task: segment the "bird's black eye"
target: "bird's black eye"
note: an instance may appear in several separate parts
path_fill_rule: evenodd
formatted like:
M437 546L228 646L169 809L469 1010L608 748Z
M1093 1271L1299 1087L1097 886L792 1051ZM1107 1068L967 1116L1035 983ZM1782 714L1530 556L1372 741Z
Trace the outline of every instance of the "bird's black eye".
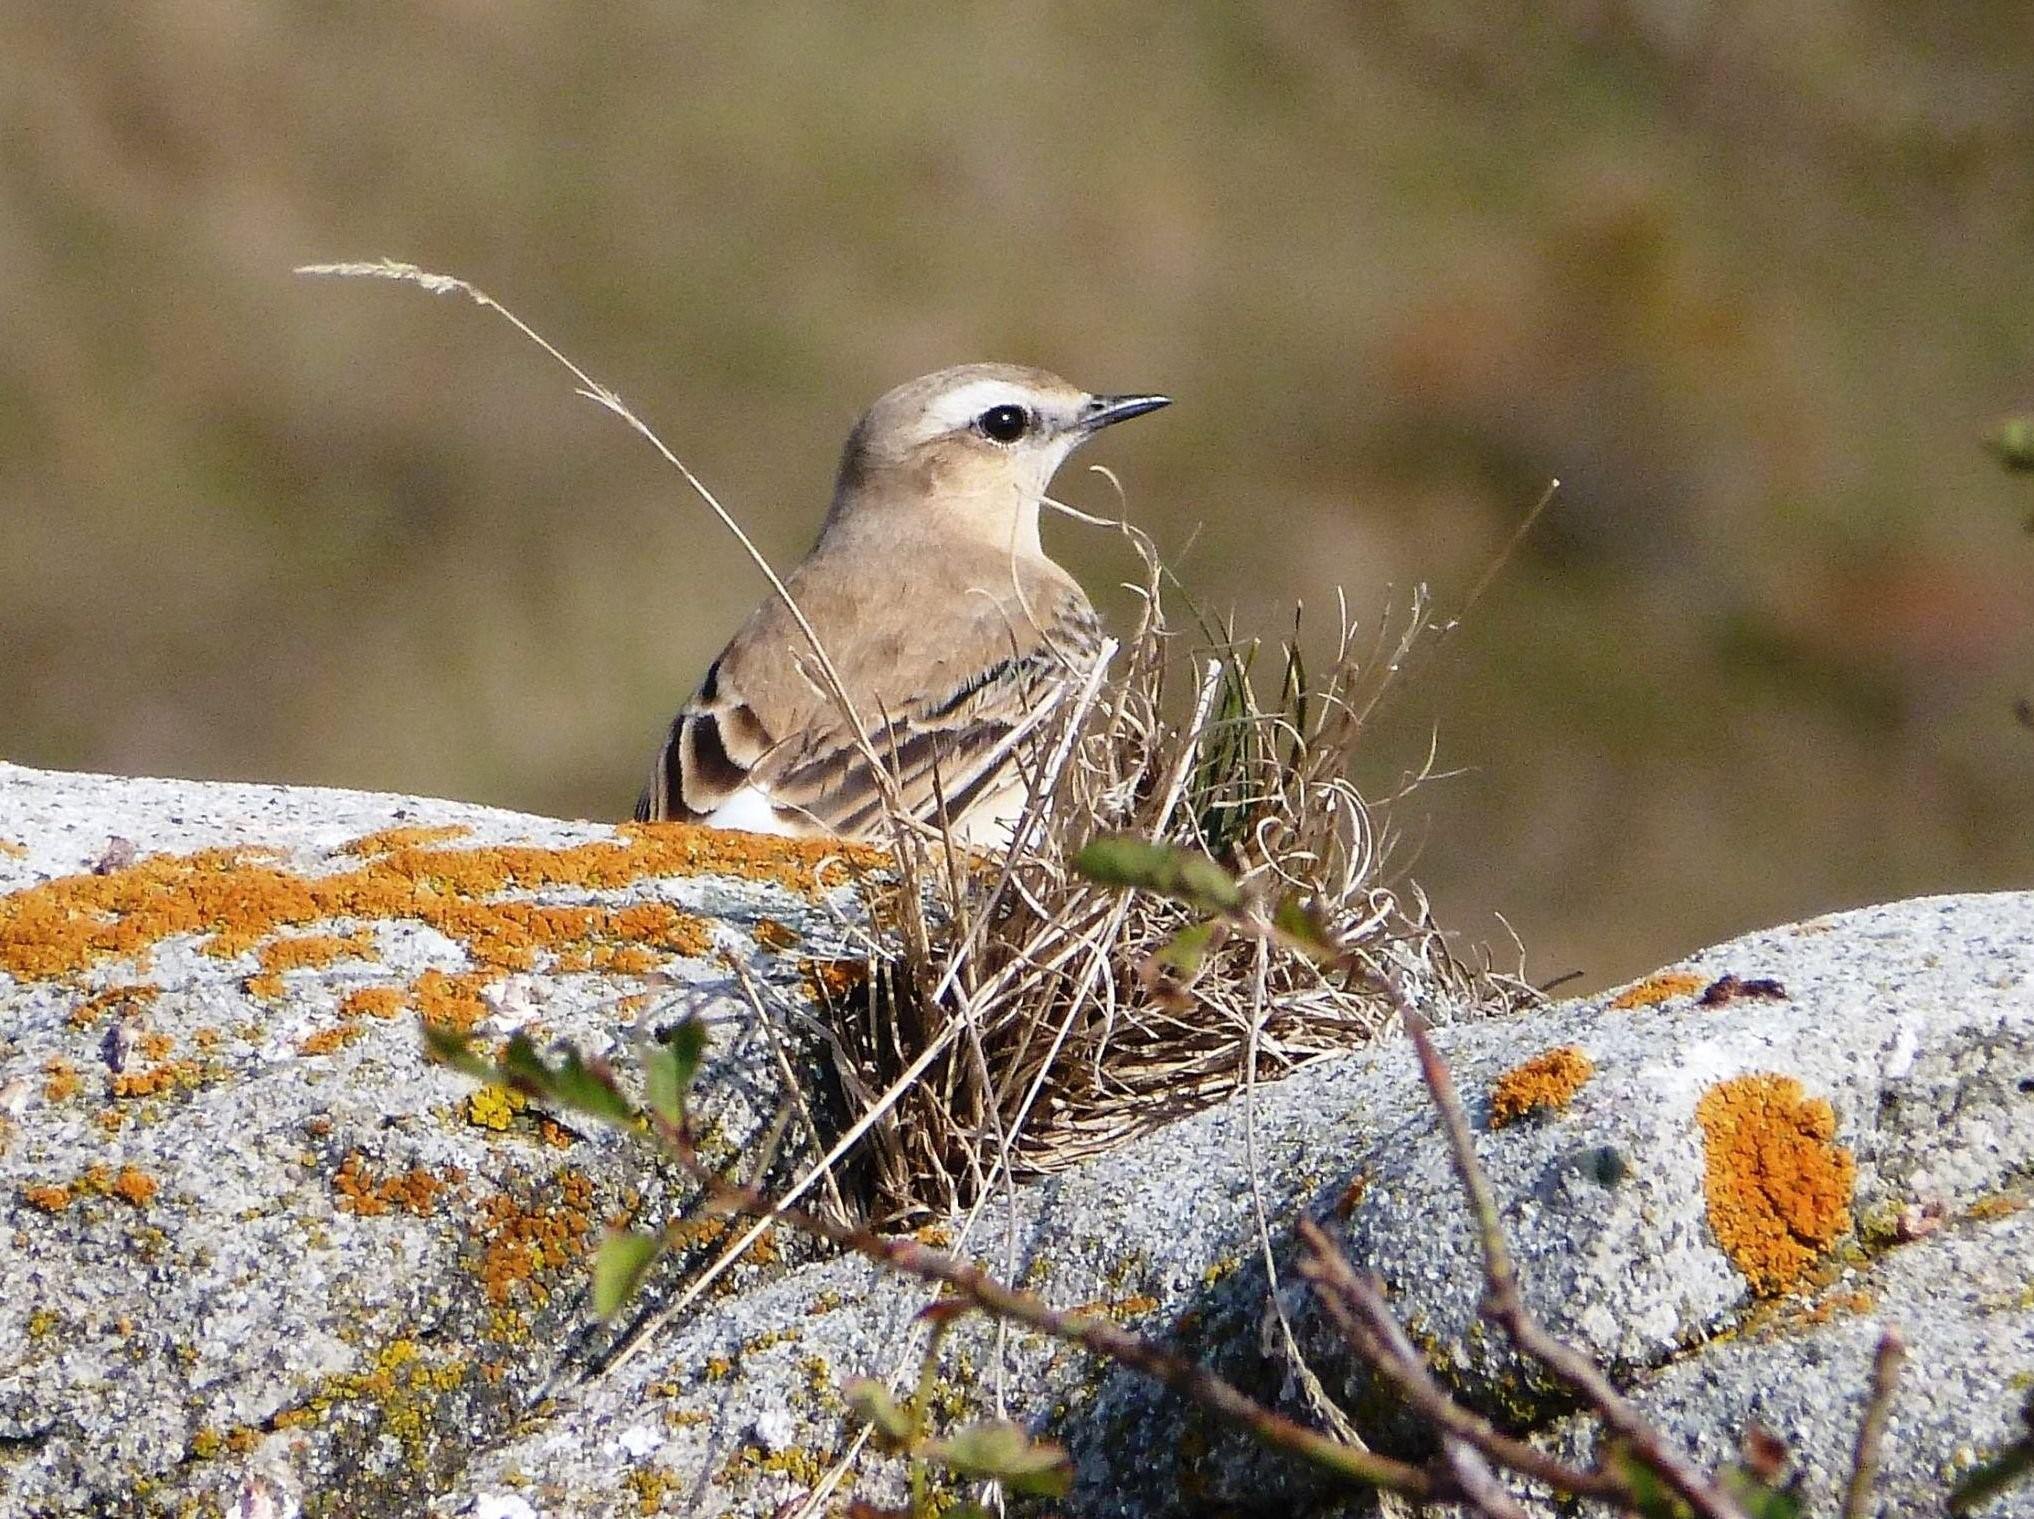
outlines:
M1006 404L993 407L981 414L976 420L976 426L983 435L994 441L1005 444L1013 443L1023 436L1030 427L1032 419L1026 409L1017 405Z

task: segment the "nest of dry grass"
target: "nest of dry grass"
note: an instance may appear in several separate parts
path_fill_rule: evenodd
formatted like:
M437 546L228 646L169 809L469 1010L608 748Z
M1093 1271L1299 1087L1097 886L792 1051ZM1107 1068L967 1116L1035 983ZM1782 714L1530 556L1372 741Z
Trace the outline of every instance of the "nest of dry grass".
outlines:
M1187 633L1169 621L1163 571L1143 538L1127 528L1144 561L1143 608L1136 630L1063 706L1032 752L1032 809L1005 857L964 862L921 842L903 848L905 879L871 960L865 992L828 1010L839 1080L864 1123L871 1215L890 1226L948 1213L982 1197L1000 1178L1052 1172L1258 1083L1378 1038L1396 1017L1389 994L1360 975L1270 948L1262 938L1231 936L1186 968L1177 949L1202 916L1180 900L1100 886L1074 869L1075 854L1098 834L1125 833L1200 849L1265 894L1306 903L1312 917L1357 964L1385 965L1437 1015L1514 1001L1523 984L1452 957L1415 885L1387 877L1388 835L1347 774L1370 714L1426 627L1423 601L1363 645L1344 615L1331 661L1309 670L1295 637L1274 654L1200 621Z

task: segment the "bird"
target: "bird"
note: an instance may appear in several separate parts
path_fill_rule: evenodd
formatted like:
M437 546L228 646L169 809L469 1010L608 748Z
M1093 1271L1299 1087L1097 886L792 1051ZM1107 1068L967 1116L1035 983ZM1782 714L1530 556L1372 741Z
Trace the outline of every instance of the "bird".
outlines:
M942 827L963 847L1001 845L1026 804L1025 744L1071 686L1086 678L1102 647L1101 621L1079 583L1042 550L1040 509L1053 474L1074 450L1105 428L1171 404L1164 394L1092 394L1040 368L980 362L940 370L890 389L856 423L843 448L830 507L807 557L775 589L742 624L669 726L635 810L637 821L683 820L722 828L801 837L879 838L891 826L885 791L911 820ZM812 649L816 639L838 679L837 688Z

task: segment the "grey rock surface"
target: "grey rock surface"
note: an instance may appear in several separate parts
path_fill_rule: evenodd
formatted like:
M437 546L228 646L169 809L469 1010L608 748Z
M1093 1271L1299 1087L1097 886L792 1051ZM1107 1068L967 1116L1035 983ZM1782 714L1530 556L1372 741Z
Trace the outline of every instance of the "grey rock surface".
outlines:
M626 1054L624 1033L698 1006L716 1023L715 1065L701 1082L731 1152L776 1112L779 1060L731 963L784 1007L804 1005L804 960L854 945L853 891L806 892L788 872L727 856L587 887L542 856L633 845L616 831L405 798L0 771L0 968L0 1279L0 1513L223 1511L259 1492L287 1512L582 1515L768 1513L822 1485L851 1440L838 1390L847 1376L910 1373L921 1288L849 1260L776 1249L619 1357L583 1328L584 1250L606 1216L660 1217L684 1196L612 1135L558 1131L534 1111L503 1112L419 1058L411 1021L341 1013L348 992L383 985L417 1001L426 975L476 974L483 1017ZM2034 1358L2026 1203L2034 1189L2034 895L1908 901L1744 937L1628 990L1442 1031L1535 1309L1606 1362L1686 1445L1720 1461L1754 1420L1791 1444L1819 1513L1845 1470L1876 1323L1898 1322L1916 1349L1888 1440L1884 1514L1935 1507L1947 1477L2005 1441ZM1333 1222L1357 1264L1384 1277L1414 1338L1463 1395L1556 1443L1591 1437L1472 1320L1480 1279L1464 1205L1408 1049L1394 1040L1256 1089L946 1225L939 1236L1048 1298L1166 1337L1264 1399L1314 1418L1310 1379L1380 1445L1420 1447L1317 1317L1291 1266L1290 1222L1302 1208ZM208 921L55 974L26 951L74 940L33 902L107 914L74 875L227 845L278 848L275 870L305 880L423 859L344 846L390 824L470 828L412 851L532 848L537 885L440 867L479 906L526 901L609 913L585 932L555 921L529 967L506 969L491 917L397 897L440 926L394 913L296 921L207 955ZM937 1398L943 1418L1003 1409L1049 1426L1074 1453L1076 1514L1361 1512L1365 1509L1141 1382L1032 1336L971 1324L948 1342ZM263 987L263 944L300 935L364 933L372 952L286 971ZM696 918L703 940L656 916L667 947L645 968L611 914L644 904ZM218 908L184 864L122 919L175 924L180 900ZM861 1451L834 1494L895 1495L898 1463ZM117 1096L116 1055L150 1089ZM136 1007L111 988L156 984Z
M582 1343L585 1256L607 1218L666 1208L672 1186L614 1133L560 1124L423 1061L414 1008L500 1032L519 1027L627 1061L630 1041L694 1011L716 1029L707 1116L730 1153L774 1121L782 1099L776 1058L730 966L742 966L759 992L805 1002L800 957L838 952L851 934L852 892L799 890L803 855L769 856L744 880L740 859L707 858L702 871L634 846L613 830L402 797L43 774L0 765L0 1359L0 1513L225 1511L252 1482L330 1513L408 1513L467 1463L473 1442L504 1432ZM388 827L431 832L360 840Z

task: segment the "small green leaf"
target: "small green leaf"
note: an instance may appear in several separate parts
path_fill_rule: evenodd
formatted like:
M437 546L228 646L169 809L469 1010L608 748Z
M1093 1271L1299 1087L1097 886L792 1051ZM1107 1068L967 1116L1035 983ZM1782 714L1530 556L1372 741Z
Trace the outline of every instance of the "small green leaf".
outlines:
M1341 946L1335 942L1326 919L1317 903L1293 893L1281 898L1274 912L1273 927L1281 942L1316 960L1332 960L1341 956Z
M1108 835L1091 840L1074 858L1075 870L1102 885L1151 890L1209 911L1226 912L1240 907L1244 899L1241 886L1229 872L1201 851L1144 840L1126 835Z
M604 1320L611 1317L629 1301L639 1287L643 1277L662 1251L661 1241L655 1236L635 1231L612 1231L603 1239L594 1261L592 1287L593 1310L596 1316Z
M605 1061L585 1061L576 1050L567 1049L559 1066L550 1073L546 1095L554 1102L616 1125L626 1124L636 1117L636 1109L622 1092Z
M1719 1484L1741 1508L1747 1519L1801 1519L1804 1507L1799 1495L1760 1480L1742 1467L1732 1465L1719 1473Z
M1220 919L1210 918L1192 924L1176 933L1149 957L1155 966L1189 982L1197 975L1208 956L1226 934L1226 927Z
M1614 1442L1606 1452L1606 1465L1625 1481L1630 1497L1631 1511L1649 1519L1689 1519L1689 1510L1652 1470L1637 1459L1623 1442Z
M909 1449L916 1437L917 1432L914 1419L908 1410L898 1404L888 1387L880 1381L868 1378L857 1378L849 1381L842 1389L842 1396L855 1415L872 1425L878 1445L890 1451Z
M500 1062L500 1069L504 1083L513 1086L529 1095L548 1095L551 1074L527 1034L517 1031L511 1035L504 1048Z
M470 1034L446 1025L426 1021L423 1025L423 1036L427 1058L482 1082L498 1083L502 1080L497 1065L472 1051Z
M990 1420L963 1427L948 1438L924 1443L917 1453L925 1459L964 1476L999 1480L1013 1493L1049 1497L1063 1496L1071 1487L1072 1467L1064 1449L1050 1442L1034 1440L1023 1426L1010 1421Z
M644 1052L646 1105L657 1117L674 1126L684 1125L689 1094L700 1067L706 1046L706 1033L704 1023L696 1018L688 1018L665 1034Z

